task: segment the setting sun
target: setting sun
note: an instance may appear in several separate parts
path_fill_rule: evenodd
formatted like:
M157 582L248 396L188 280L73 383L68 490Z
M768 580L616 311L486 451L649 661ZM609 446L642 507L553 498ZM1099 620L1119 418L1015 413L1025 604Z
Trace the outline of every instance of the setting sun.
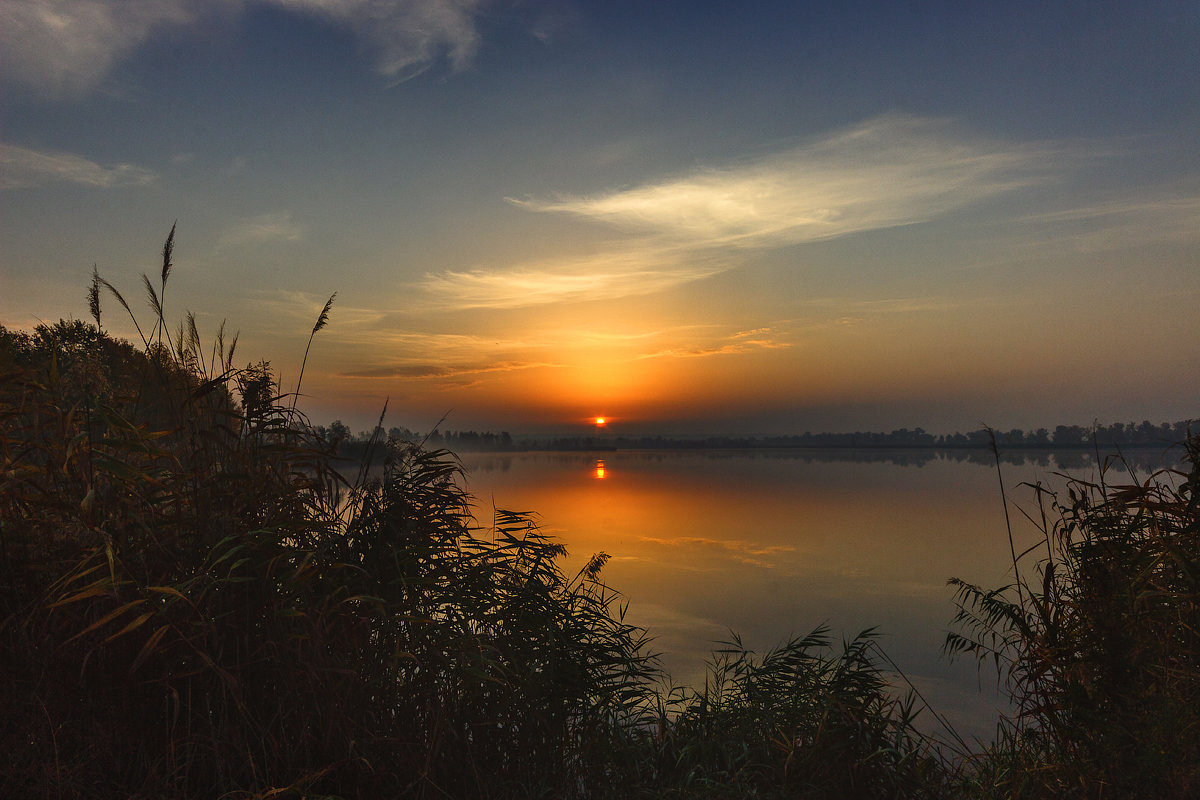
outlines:
M593 421L596 427L605 427L607 424L607 418L600 416L602 417L595 417Z

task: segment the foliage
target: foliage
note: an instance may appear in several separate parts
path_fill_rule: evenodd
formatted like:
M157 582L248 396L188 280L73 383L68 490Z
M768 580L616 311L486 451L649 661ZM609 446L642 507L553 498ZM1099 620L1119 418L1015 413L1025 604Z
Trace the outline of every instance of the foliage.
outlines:
M1020 570L1015 584L990 591L957 580L957 630L947 637L946 651L993 662L1005 681L1017 711L1001 725L995 745L974 759L971 781L986 796L1045 797L1193 797L1200 794L1200 574L1200 439L1190 437L1186 444L1190 472L1166 471L1114 486L1112 470L1103 470L1098 481L1071 480L1063 497L1036 486L1040 513L1031 516L1041 530L1040 559L1033 569ZM1015 555L1014 567L1033 554Z
M677 714L660 724L657 746L661 773L657 780L663 796L732 798L765 797L843 798L852 797L943 797L947 786L944 765L932 747L913 727L916 711L912 697L897 699L877 664L875 634L867 630L834 653L827 628L821 627L804 637L794 638L757 659L736 636L710 660L703 692L685 692Z

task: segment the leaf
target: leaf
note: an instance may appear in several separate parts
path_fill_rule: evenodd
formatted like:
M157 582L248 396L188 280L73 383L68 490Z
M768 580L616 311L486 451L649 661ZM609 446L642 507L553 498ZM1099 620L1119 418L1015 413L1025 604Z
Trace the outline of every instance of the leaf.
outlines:
M138 628L153 616L153 612L145 612L132 621L119 631L106 638L104 642L110 642L117 638Z
M88 588L75 594L50 604L49 608L55 608L92 597L109 593L111 586L107 579L102 579L102 586L100 582L94 583Z
M146 586L147 591L176 596L185 601L189 599L178 590L173 587L167 586Z
M131 665L129 671L130 675L137 670L154 651L170 626L164 625L158 628L146 641Z
M81 637L94 630L108 623L132 609L145 602L146 598L142 598L124 604L90 625L86 628L68 639L64 643L69 642Z

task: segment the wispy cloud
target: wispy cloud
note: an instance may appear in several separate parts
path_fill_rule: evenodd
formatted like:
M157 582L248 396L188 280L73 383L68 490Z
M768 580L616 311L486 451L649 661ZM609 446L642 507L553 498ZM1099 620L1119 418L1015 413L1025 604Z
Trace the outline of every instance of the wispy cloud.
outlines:
M510 201L529 210L570 214L700 247L770 247L836 238L858 232L922 222L975 202L1038 181L1049 167L1048 155L1033 148L1006 147L951 134L946 123L894 115L878 118L836 135L752 162L721 168L711 168L661 182L600 194Z
M145 41L156 27L188 23L194 19L198 4L189 0L6 0L0 7L0 48L3 52L7 78L53 95L77 94L93 87L107 75L115 63Z
M960 302L937 296L911 297L868 299L860 299L845 297L828 297L816 298L804 301L806 305L827 308L842 313L852 313L873 315L918 313L947 310L958 306Z
M504 361L494 362L449 364L438 362L411 361L395 364L341 372L340 376L355 378L391 378L400 377L420 379L425 378L447 379L468 375L476 375L488 373L507 372L543 367L553 367L558 365L546 362Z
M304 230L302 226L293 220L290 211L285 211L266 213L237 223L220 237L220 244L227 246L251 245L278 242L291 242L303 240Z
M767 327L744 331L739 331L713 343L697 345L671 347L637 356L638 359L669 357L676 358L695 358L725 355L742 354L755 351L791 348L793 343L782 339L773 332L771 328Z
M295 12L321 16L352 31L372 52L378 72L394 83L410 79L445 57L456 71L470 65L481 41L476 19L485 4L484 0L216 0L6 0L0 6L0 49L5 53L5 77L53 96L77 95L97 86L119 61L127 57L161 27L190 25L216 13L235 14L254 4L271 5Z
M418 286L430 296L432 306L447 310L483 308L506 309L563 301L606 300L655 292L722 272L729 266L710 258L690 257L675 248L630 248L578 257L519 266L508 269L480 269L427 274Z
M947 123L892 114L783 152L726 167L705 169L675 178L593 195L507 200L530 211L570 214L630 231L631 237L609 251L560 261L428 274L420 286L434 298L433 305L448 309L511 308L561 301L617 298L660 291L726 271L744 262L740 251L812 242L933 219L972 203L1046 179L1051 172L1049 153L1034 147L1007 147L954 134ZM654 355L707 355L744 351L753 345L745 341L687 352L665 351Z
M375 54L377 70L388 79L398 83L416 76L445 56L455 70L464 69L470 64L479 46L480 36L474 19L484 4L481 0L407 0L403 2L387 2L383 0L266 0L277 6L320 15L348 28L368 44Z
M1200 194L1165 190L1155 196L1122 199L1021 217L1015 221L1044 227L1048 232L1033 240L1043 244L1046 239L1066 243L1079 252L1094 252L1116 248L1139 247L1149 243L1194 242L1200 239Z
M102 188L108 188L143 185L153 182L158 177L154 171L137 165L122 163L105 166L79 155L68 153L39 151L8 144L0 144L0 180L4 189L31 188L57 182L73 183Z

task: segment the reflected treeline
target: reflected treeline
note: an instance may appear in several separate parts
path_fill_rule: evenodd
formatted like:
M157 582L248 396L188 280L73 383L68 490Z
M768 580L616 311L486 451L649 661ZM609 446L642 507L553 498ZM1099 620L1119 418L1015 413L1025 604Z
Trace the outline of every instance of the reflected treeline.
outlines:
M736 458L792 460L808 463L882 463L919 468L937 462L966 463L992 467L996 460L990 449L944 448L775 448L734 448L682 451L713 460ZM1021 467L1028 465L1043 469L1072 473L1104 467L1107 472L1131 472L1140 480L1157 471L1176 467L1185 455L1180 447L1091 450L1082 448L1064 449L1032 449L1000 450L1000 464ZM593 466L598 462L584 449L568 451L533 451L516 454L499 454L473 461L469 470L473 473L508 473L517 459L574 469L582 464ZM680 449L638 450L631 447L622 457L635 462L667 462Z
M998 455L1002 465L1023 466L1027 465L1070 472L1103 466L1108 470L1128 468L1143 477L1150 472L1175 466L1185 456L1182 448L1144 448L1089 450L1084 448L1062 449L1033 449L1001 450ZM936 462L968 463L991 467L996 461L991 449L973 448L923 448L919 449L885 448L853 449L849 448L813 449L806 448L784 449L780 448L744 452L755 457L768 458L796 459L811 463L858 462L865 463L888 463L900 466L920 467Z

